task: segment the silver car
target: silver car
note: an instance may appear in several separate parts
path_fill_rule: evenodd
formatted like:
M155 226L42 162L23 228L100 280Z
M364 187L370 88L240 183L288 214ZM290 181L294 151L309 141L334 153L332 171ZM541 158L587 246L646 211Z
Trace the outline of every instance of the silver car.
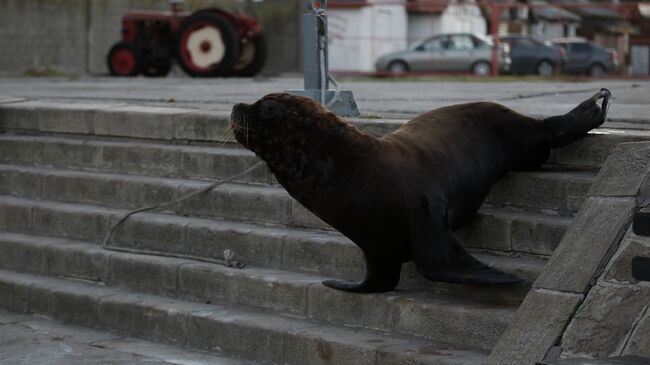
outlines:
M388 72L394 74L401 74L407 72L422 72L426 71L441 72L469 72L476 75L490 75L493 45L492 40L484 36L476 34L459 33L457 34L441 34L412 44L407 50L389 53L378 58L375 65L378 72ZM502 52L499 52L501 70L510 62L503 56Z

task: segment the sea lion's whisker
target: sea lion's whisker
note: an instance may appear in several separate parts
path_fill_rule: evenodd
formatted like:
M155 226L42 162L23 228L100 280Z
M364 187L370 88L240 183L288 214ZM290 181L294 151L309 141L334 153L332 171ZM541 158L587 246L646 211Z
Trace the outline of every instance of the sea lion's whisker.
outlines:
M234 130L244 130L244 131L248 130L248 120L244 117L235 115L231 120L230 128ZM243 127L242 124L246 124Z
M224 138L229 136L233 134L234 134L234 132L235 128L233 124L230 124L227 129L224 130L220 136L220 138Z
M231 138L233 135L229 133L227 133L218 138L220 141L217 147L222 147L228 143L229 143Z
M220 140L219 147L228 142L231 133L232 127L232 125L231 125L221 133L217 139L219 142Z

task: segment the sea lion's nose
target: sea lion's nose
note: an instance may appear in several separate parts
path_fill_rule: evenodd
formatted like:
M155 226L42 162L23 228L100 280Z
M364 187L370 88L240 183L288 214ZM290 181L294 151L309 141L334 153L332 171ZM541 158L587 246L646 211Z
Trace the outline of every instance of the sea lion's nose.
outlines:
M242 103L237 103L239 104L235 104L232 109L231 116L240 115L245 112L249 105Z
M249 111L252 106L250 104L242 103L238 103L234 105L232 111L234 113L245 113Z

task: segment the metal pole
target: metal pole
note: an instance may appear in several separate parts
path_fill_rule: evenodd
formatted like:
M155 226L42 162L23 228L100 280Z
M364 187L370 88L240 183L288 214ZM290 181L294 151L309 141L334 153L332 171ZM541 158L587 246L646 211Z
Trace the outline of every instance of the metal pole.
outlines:
M494 47L492 51L491 70L491 76L498 76L499 70L499 51L500 51L499 26L500 19L503 8L496 4L491 4L491 31L493 38Z
M289 92L310 97L339 115L350 116L356 116L360 114L352 93L348 90L340 90L337 83L333 79L329 72L328 47L327 36L328 32L327 25L327 0L307 0L307 7L309 12L303 15L303 29L304 45L303 66L304 90L289 90ZM336 90L329 90L330 80L336 86Z

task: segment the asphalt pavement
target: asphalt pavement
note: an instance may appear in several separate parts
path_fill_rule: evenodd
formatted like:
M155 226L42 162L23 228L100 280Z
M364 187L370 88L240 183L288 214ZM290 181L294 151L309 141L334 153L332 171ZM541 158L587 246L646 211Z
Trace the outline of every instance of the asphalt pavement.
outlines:
M104 365L254 365L254 363L224 358L201 352L185 350L178 347L118 336L104 331L99 331L71 325L65 325L46 317L12 313L0 309L0 365L85 365L89 364Z
M650 80L642 80L540 81L500 81L488 78L477 81L404 81L376 78L363 79L339 79L342 88L352 90L363 116L373 118L391 118L408 119L416 114L447 105L477 101L491 101L501 103L519 112L533 116L549 116L565 113L583 100L605 87L611 90L615 99L610 110L610 120L630 122L650 120ZM77 79L55 78L0 78L0 102L23 98L56 101L94 103L119 103L191 108L214 110L230 110L235 103L255 101L266 94L292 89L303 88L302 79L295 77L246 79L138 78L120 78L98 77Z

